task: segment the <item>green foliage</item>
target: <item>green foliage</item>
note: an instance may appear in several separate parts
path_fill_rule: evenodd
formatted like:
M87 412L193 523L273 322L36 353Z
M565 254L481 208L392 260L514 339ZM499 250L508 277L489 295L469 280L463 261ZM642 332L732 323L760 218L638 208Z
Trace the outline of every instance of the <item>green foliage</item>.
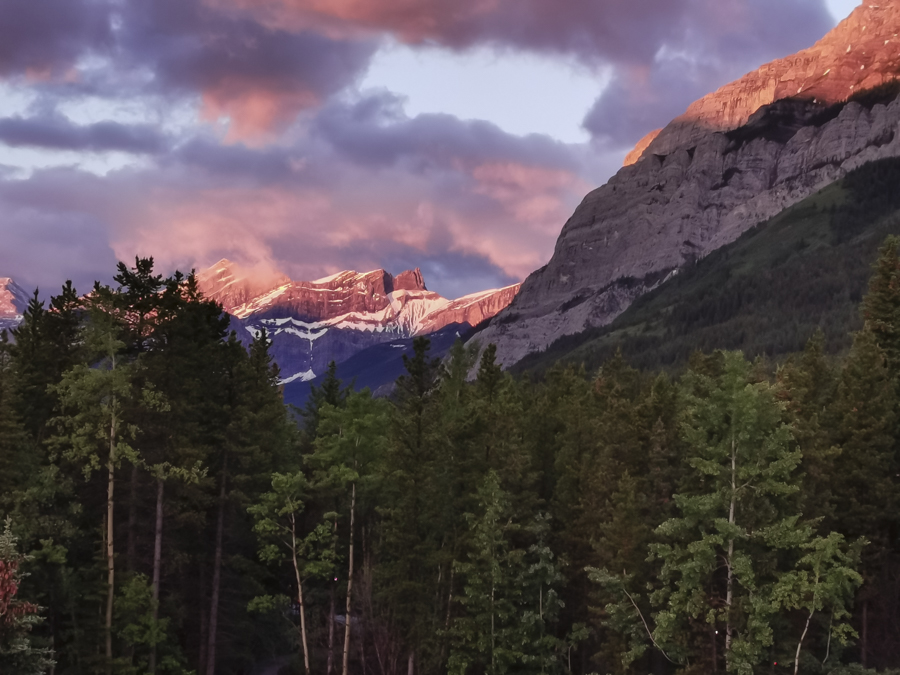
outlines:
M900 660L898 564L898 377L891 336L900 335L896 247L889 240L870 284L861 331L838 339L828 324L775 372L734 352L683 353L691 369L684 375L642 373L627 362L648 343L622 341L595 370L561 362L536 381L514 378L499 367L494 347L457 344L443 363L430 357L428 338L418 339L390 400L348 391L332 372L305 412L302 432L283 403L265 331L242 345L218 306L201 298L194 275L161 277L146 258L118 267L115 288L99 287L82 303L68 286L46 312L35 297L15 344L0 343L0 512L13 515L31 576L21 578L19 594L45 607L46 622L32 621L25 637L37 652L52 645L58 673L254 673L272 662L307 671L431 675L446 673L651 673L770 672L788 668L819 675L853 662L885 668ZM702 296L713 305L763 267L784 271L775 235L805 239L795 263L814 250L837 253L831 219L855 214L841 206L848 194L870 194L853 176L798 220L778 221L739 242L733 277L707 277L701 262L677 283L683 301ZM685 307L654 317L663 289L642 308L647 325L676 317L688 331L664 339L689 341L702 316ZM843 246L850 258L876 246L864 227ZM873 194L873 203L852 217L890 212L892 201ZM887 163L868 175L875 184L894 175ZM104 610L113 599L110 631Z
M464 616L456 619L451 629L451 649L448 665L449 672L456 675L481 671L491 675L512 672L561 672L562 666L559 657L560 643L550 631L562 607L556 588L562 579L553 555L543 540L548 528L546 518L538 518L528 533L516 520L508 494L501 489L498 475L491 470L478 489L479 514L468 514L471 531L471 548L466 561L457 563L455 568L465 579L462 595L459 600L465 610ZM527 549L515 546L519 534L531 534L537 541Z
M27 563L32 559L19 553L16 538L12 532L11 520L7 519L0 537L0 670L18 675L40 675L54 665L51 650L36 648L28 634L42 621L40 614L41 609L33 604L17 597L20 584L25 575L21 567L23 563Z

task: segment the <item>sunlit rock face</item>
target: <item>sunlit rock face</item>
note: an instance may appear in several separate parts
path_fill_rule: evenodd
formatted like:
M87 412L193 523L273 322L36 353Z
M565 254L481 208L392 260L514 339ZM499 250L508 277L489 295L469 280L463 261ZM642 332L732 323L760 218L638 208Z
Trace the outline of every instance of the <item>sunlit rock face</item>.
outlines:
M22 319L23 314L28 305L29 297L27 293L10 278L6 277L0 277L0 330L12 328L18 326Z
M812 49L764 67L692 105L688 112L653 137L636 162L623 168L607 184L587 195L563 229L549 264L528 277L510 307L498 314L478 337L481 343L497 343L499 360L507 366L563 336L610 323L636 299L688 263L732 241L749 228L769 218L868 161L900 154L900 101L869 107L855 103L828 108L826 104L844 100L853 92L895 79L900 69L900 0L885 4L861 7Z
M877 4L863 4L829 34L811 48L768 64L692 104L685 113L667 126L649 145L644 154L669 154L677 149L691 146L711 131L728 131L744 125L759 108L782 99L797 97L828 104L845 100L856 91L872 88L895 78L900 70L900 2L890 0Z
M207 297L217 300L232 317L234 326L243 340L248 341L264 329L272 340L271 352L280 367L283 382L306 381L322 374L332 360L339 363L374 345L436 332L451 324L476 325L506 307L515 295L519 286L481 292L451 301L427 289L420 269L405 271L395 277L381 269L363 273L345 271L316 281L294 281L281 274L254 274L227 260L223 260L198 275L199 286Z

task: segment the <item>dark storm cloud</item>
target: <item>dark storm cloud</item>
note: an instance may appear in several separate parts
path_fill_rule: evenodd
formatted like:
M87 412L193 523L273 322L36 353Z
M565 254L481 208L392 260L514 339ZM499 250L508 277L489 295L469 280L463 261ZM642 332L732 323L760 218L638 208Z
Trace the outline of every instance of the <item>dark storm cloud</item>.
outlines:
M66 76L78 58L95 50L108 48L112 40L110 21L111 4L105 0L4 0L0 5L0 76L28 74L37 79Z
M209 9L198 0L154 0L150 2L130 2L124 8L121 42L126 57L134 68L150 67L154 74L154 86L163 92L199 93L202 97L206 116L230 115L237 137L276 129L291 121L299 111L319 105L329 96L347 86L366 66L377 45L372 39L335 39L310 31L292 32L264 25L247 17Z
M74 151L102 152L117 151L138 154L156 154L162 152L167 146L166 138L154 127L149 125L127 125L107 121L86 125L76 125L62 115L44 115L44 116L0 118L0 142L12 147L30 147Z
M821 0L694 0L472 0L466 2L449 2L445 0L253 0L209 0L210 4L220 7L240 8L265 20L282 25L309 26L332 32L351 29L390 33L408 44L440 45L463 50L480 44L521 50L573 55L588 63L650 64L661 47L691 24L729 23L725 30L735 35L764 28L763 42L771 42L773 32L782 33L790 44L792 34L807 32L818 37L830 24L830 16ZM758 38L745 36L729 46L729 50L740 52Z

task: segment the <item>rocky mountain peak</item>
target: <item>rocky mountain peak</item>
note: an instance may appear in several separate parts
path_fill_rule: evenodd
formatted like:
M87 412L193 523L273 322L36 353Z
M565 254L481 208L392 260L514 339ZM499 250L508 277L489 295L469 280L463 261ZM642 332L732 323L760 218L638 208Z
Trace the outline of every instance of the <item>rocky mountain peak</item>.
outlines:
M17 284L10 277L0 277L0 330L16 327L22 321L22 316L28 305L30 298L28 293Z
M626 160L627 166L649 155L668 155L677 150L694 146L700 138L711 132L733 130L745 124L753 113L765 105L787 98L802 98L822 104L836 103L847 99L857 92L875 87L895 79L900 75L900 0L889 0L876 4L863 4L815 45L794 55L771 62L693 103L686 112L660 131L653 132L642 140Z
M198 284L206 297L217 301L228 311L247 302L256 297L290 282L289 278L279 272L263 267L246 267L224 258L197 275Z
M401 273L393 278L393 290L422 291L427 291L421 270L418 267L413 270L408 270Z

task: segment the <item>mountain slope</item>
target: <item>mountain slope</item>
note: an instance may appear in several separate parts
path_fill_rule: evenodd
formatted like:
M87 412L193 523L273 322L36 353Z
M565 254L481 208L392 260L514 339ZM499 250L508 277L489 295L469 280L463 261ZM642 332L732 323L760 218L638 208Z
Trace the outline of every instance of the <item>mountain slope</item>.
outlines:
M474 294L451 301L427 289L420 269L410 270L394 276L381 269L363 273L346 271L313 281L293 281L281 273L257 275L227 260L222 260L198 275L199 284L205 295L222 303L225 310L232 315L234 327L245 342L265 328L273 341L271 351L282 372L283 383L313 380L333 360L339 363L374 345L435 333L450 325L474 326L507 306L518 290L518 285Z
M9 277L0 278L0 330L12 328L18 325L21 321L22 315L27 307L29 300L29 295Z
M637 162L624 168L606 184L588 195L563 228L549 264L528 277L514 302L496 317L478 339L497 344L499 360L507 366L561 338L610 323L636 299L653 288L674 271L737 239L746 230L772 217L869 161L900 155L900 104L894 101L898 90L888 87L846 105L830 105L860 88L893 80L899 71L900 1L860 7L813 49L767 66L697 103L655 138ZM785 94L796 98L771 101Z
M900 233L900 159L888 159L865 165L774 218L745 233L741 238L688 267L638 300L606 328L595 328L557 341L546 352L531 355L515 366L514 370L541 372L559 360L584 364L593 370L620 349L628 361L641 368L676 367L684 364L694 350L742 349L750 358L761 355L776 357L800 350L819 326L823 329L830 352L849 346L849 331L860 327L859 302L864 294L878 248L887 235Z

